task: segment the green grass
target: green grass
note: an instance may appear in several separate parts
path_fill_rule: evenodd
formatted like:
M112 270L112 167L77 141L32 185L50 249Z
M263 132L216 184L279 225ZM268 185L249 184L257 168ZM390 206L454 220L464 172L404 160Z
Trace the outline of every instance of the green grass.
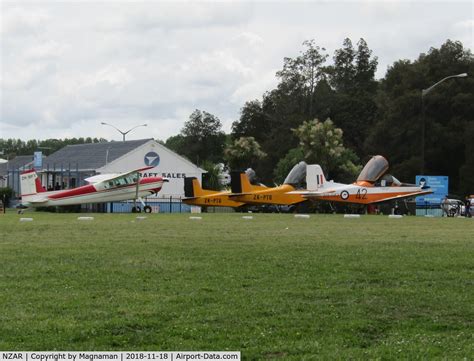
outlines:
M241 350L243 359L273 359L296 360L323 359L445 359L473 358L474 351L474 221L470 219L417 218L389 219L385 216L364 216L359 219L345 219L340 215L312 215L310 219L296 219L291 215L255 215L253 220L243 220L241 214L203 214L200 221L189 220L189 215L155 214L140 222L132 215L96 215L93 222L77 221L78 214L46 214L37 212L21 216L34 218L34 222L20 222L17 214L0 215L0 350Z

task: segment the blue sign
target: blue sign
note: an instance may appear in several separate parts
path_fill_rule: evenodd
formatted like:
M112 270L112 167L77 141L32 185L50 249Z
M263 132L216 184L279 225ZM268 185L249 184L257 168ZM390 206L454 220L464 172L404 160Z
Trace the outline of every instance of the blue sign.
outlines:
M43 161L42 153L41 151L38 151L34 152L34 168L37 169L41 169L42 167L42 159Z
M151 166L155 167L159 165L160 159L159 155L155 152L151 151L146 154L144 158L144 162L146 166Z
M422 186L429 187L434 193L425 195L416 197L416 205L423 205L440 204L442 199L448 194L449 178L448 176L436 176L416 175L416 184Z

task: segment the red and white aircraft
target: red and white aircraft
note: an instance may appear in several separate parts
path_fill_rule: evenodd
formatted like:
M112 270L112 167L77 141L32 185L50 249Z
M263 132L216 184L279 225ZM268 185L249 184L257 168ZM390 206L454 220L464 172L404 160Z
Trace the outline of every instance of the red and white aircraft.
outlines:
M161 177L149 177L138 180L140 172L154 167L147 167L120 174L101 174L84 179L90 184L71 189L54 191L48 191L43 187L39 178L34 169L26 171L21 174L21 193L22 205L33 207L74 205L92 203L99 203L129 200L139 200L144 207L144 211L148 213L151 212L151 207L145 206L142 197L157 193L161 190L163 183L169 180ZM141 212L140 208L135 206L131 212Z
M419 185L403 183L391 175L387 173L389 166L388 161L382 156L378 155L371 158L361 172L355 183L349 184L336 183L325 179L322 169L319 165L307 165L307 190L288 192L291 194L299 194L305 198L330 201L351 203L366 204L378 203L392 200L396 200L433 193L431 189L423 183Z

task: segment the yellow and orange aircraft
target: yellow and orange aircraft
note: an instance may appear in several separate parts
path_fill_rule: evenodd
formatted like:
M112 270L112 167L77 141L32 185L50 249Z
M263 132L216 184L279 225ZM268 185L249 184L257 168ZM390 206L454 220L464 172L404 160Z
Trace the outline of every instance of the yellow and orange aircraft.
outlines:
M183 199L183 202L189 205L204 206L231 207L242 207L246 203L230 199L231 192L229 190L221 191L202 189L201 185L196 177L186 177L184 181L184 189L186 198ZM261 186L253 186L259 188L265 188L267 187Z
M232 200L249 204L256 205L272 204L277 205L292 205L306 201L300 194L289 194L288 192L296 191L296 186L305 180L307 163L301 162L293 167L282 185L275 187L265 187L253 185L250 182L248 176L248 172L231 172L231 185L232 193L228 196Z
M322 169L319 165L312 165L308 166L307 175L307 190L294 191L289 194L300 195L306 198L339 202L365 204L379 203L392 200L396 200L433 193L429 187L423 184L419 186L412 184L407 184L401 182L391 175L387 173L389 166L388 162L382 155L378 155L372 157L363 169L355 182L351 184L336 183L332 181L326 181Z

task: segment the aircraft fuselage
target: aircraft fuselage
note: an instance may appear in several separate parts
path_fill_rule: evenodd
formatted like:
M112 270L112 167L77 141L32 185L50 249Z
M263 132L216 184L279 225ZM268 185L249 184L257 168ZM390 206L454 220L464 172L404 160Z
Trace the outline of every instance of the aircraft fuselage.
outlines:
M111 187L107 186L107 182L101 182L99 183L86 185L72 189L38 193L33 195L22 195L22 205L33 207L44 206L60 206L81 204L110 202L128 200L137 198L137 184L135 183ZM139 184L138 197L145 197L160 191L163 184L163 180L160 176L155 178L149 178L141 179Z

